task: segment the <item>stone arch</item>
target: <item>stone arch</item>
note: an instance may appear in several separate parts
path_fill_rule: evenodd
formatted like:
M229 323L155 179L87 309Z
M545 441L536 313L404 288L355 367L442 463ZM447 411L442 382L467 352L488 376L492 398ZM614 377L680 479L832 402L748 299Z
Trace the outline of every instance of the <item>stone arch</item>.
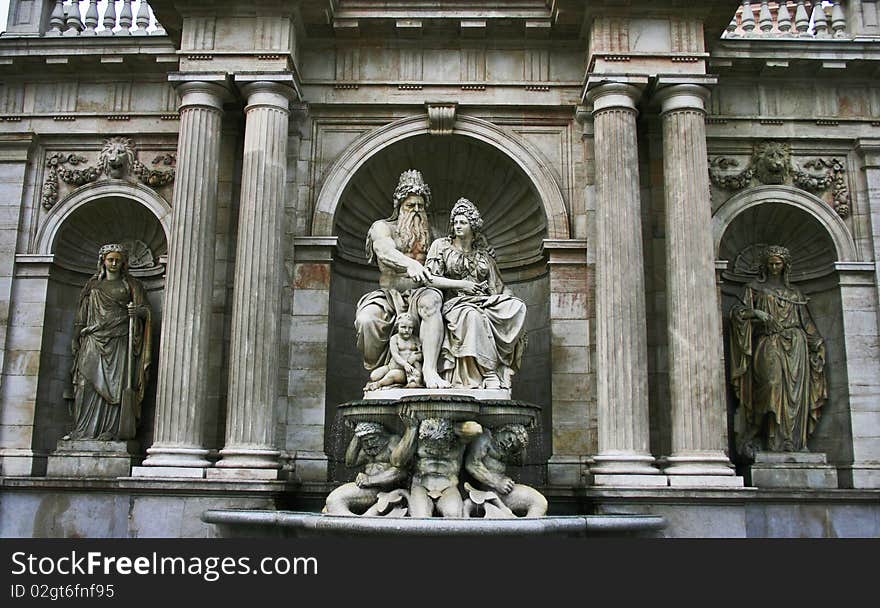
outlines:
M166 201L150 189L142 185L116 180L107 182L91 183L78 188L54 206L48 213L45 220L37 231L34 248L35 254L48 255L54 253L55 243L61 229L69 218L85 205L98 199L115 197L128 199L140 204L155 216L163 230L166 243L170 241L171 223L171 207Z
M824 228L835 247L836 261L845 262L859 261L858 253L853 239L845 223L829 205L814 195L794 187L781 185L765 185L746 190L735 195L726 201L713 215L713 243L716 256L720 250L723 237L736 218L749 209L769 203L788 205L808 214Z
M416 115L399 120L365 134L348 147L329 169L317 199L312 220L312 236L332 236L335 218L345 186L363 164L380 151L401 140L428 133L427 115ZM522 143L492 123L478 118L464 115L457 116L452 134L473 138L488 144L507 156L528 176L535 188L546 215L548 239L569 239L569 221L561 190L555 178L546 166Z

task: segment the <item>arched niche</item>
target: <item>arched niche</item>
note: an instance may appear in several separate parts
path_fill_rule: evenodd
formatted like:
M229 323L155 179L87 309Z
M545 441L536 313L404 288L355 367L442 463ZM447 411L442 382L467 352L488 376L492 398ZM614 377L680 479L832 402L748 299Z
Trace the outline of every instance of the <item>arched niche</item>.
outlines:
M527 326L529 343L520 373L514 378L513 397L541 405L544 411L543 430L547 437L537 442L530 451L526 474L535 482L541 482L549 447L551 393L549 275L541 243L551 235L567 237L567 231L554 226L536 180L505 151L481 139L460 134L440 137L428 135L422 126L419 131L386 144L359 163L344 182L333 182L332 170L320 197L326 207L314 216L313 233L329 232L339 238L331 273L325 430L327 452L331 459L331 474L339 480L340 446L333 443L339 429L334 429L336 405L361 397L368 375L356 346L354 323L356 304L362 295L378 287L378 269L365 261L364 240L373 221L389 217L393 210L392 195L402 170L419 169L433 192L430 218L435 237L446 235L450 208L460 196L475 202L484 218L484 232L495 250L506 285L528 305ZM336 183L339 191L330 197L327 183ZM332 226L324 224L332 217Z
M147 188L121 181L83 186L55 205L41 225L35 243L35 253L53 256L46 289L46 305L42 336L40 373L37 394L33 448L38 453L52 452L58 439L68 431L71 420L66 397L72 395L70 373L72 362L73 323L81 289L98 268L98 250L104 243L121 242L134 246L138 264L130 272L144 283L153 312L153 362L157 361L164 291L164 262L167 255L170 208L164 200ZM143 449L151 443L152 421L155 399L155 368L144 400L138 438Z
M842 305L837 263L858 261L857 251L846 224L827 203L804 191L786 186L761 186L738 194L721 206L713 219L717 259L727 261L721 284L726 361L729 361L730 310L740 297L745 284L756 278L760 253L764 245L781 245L789 249L793 261L790 279L810 300L810 311L826 343L826 373L829 395L817 428L809 442L809 449L826 453L832 464L843 464L852 461L852 434L850 421L847 364ZM742 426L741 412L729 384L729 368L726 369L730 418L731 454L735 454L734 435Z

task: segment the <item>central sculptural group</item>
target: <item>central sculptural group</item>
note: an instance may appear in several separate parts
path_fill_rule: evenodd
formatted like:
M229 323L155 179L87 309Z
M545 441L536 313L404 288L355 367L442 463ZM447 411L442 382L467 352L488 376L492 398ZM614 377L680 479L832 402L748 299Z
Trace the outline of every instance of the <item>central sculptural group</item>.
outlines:
M418 170L403 171L393 195L394 211L390 218L374 222L366 235L367 260L377 262L380 272L379 289L365 294L357 304L356 325L358 347L371 374L364 391L372 393L397 386L415 390L427 402L388 401L374 406L377 417L391 412L403 434L392 433L384 424L369 419L357 421L345 458L348 467L364 467L353 482L344 484L328 495L325 512L331 515L485 517L543 516L547 509L547 500L533 488L514 482L506 473L506 466L519 460L529 441L524 424L496 422L500 401L475 402L471 396L450 397L444 390L455 389L494 391L495 399L509 399L512 376L519 370L525 345L526 304L505 290L493 251L483 233L483 219L474 202L462 197L452 206L446 236L433 240L426 211L431 203L431 192ZM464 405L488 412L478 423L456 406Z
M526 305L505 290L493 252L483 233L483 220L475 204L464 198L457 200L450 214L447 236L432 241L427 215L432 193L417 170L403 172L393 196L394 212L390 218L374 222L367 235L366 251L369 262L376 261L380 270L380 288L363 296L357 304L356 324L358 345L372 377L365 390L375 390L393 386L425 387L431 389L455 388L510 389L511 378L519 369L525 342L524 330Z

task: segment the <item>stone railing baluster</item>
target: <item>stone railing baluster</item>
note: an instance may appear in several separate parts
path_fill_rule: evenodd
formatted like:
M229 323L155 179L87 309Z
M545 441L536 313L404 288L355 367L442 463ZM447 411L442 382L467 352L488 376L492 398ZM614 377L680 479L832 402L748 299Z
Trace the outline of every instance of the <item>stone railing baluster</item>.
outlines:
M809 24L810 20L806 9L804 0L798 0L795 16L795 26L799 36L808 36Z
M132 31L132 35L140 36L144 36L148 34L147 30L150 20L150 10L146 0L140 0L140 1L135 22L137 27Z
M89 0L88 6L83 20L84 24L84 29L81 34L84 36L96 36L96 28L99 22L98 17L97 0Z
M108 0L102 21L104 29L99 32L99 35L106 36L111 36L114 34L113 30L116 25L116 4L115 0Z
M831 16L831 30L832 28L834 38L846 38L846 21L844 11L839 1L835 1L833 4Z
M56 0L54 9L49 18L49 24L50 28L45 35L50 37L61 36L66 27L64 6L63 5L63 0Z
M745 37L753 36L756 24L755 17L750 4L749 0L744 0L742 6L742 11L741 26Z
M817 38L829 38L827 15L820 0L815 0L813 6L812 17L814 36Z
M762 0L759 12L759 27L763 36L770 36L773 29L773 18L769 6L768 0Z
M119 16L118 23L121 29L114 34L116 35L130 35L131 33L130 29L132 25L132 0L124 0L122 9Z
M732 38L739 37L737 30L739 26L737 18L737 14L735 13L732 18L726 29L724 36L726 38Z
M779 5L777 16L777 28L783 37L791 34L792 24L791 15L785 0L782 0Z
M68 37L79 36L81 31L83 30L83 25L78 2L72 0L67 7L67 18L66 22L67 28L63 35Z

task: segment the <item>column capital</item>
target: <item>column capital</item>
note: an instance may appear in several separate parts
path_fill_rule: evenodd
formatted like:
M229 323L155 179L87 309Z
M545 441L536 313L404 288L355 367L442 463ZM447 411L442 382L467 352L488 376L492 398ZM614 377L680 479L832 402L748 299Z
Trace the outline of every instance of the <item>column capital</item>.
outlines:
M248 108L255 105L266 105L288 110L290 101L302 99L294 73L272 73L245 73L235 74L234 81L246 98Z
M232 96L229 88L227 75L223 73L209 73L199 74L172 73L167 77L181 98L180 108L199 106L222 111L224 102L232 100Z
M864 168L880 168L880 139L870 138L861 138L856 141L855 150L864 157L865 161Z
M643 90L647 85L647 78L622 77L613 79L595 77L591 76L587 82L584 99L593 105L593 115L600 111L612 108L621 108L636 111L636 105L642 95Z
M692 110L706 112L706 103L711 92L706 86L690 83L682 83L680 84L671 84L663 86L655 92L654 97L661 105L661 115L673 111Z

